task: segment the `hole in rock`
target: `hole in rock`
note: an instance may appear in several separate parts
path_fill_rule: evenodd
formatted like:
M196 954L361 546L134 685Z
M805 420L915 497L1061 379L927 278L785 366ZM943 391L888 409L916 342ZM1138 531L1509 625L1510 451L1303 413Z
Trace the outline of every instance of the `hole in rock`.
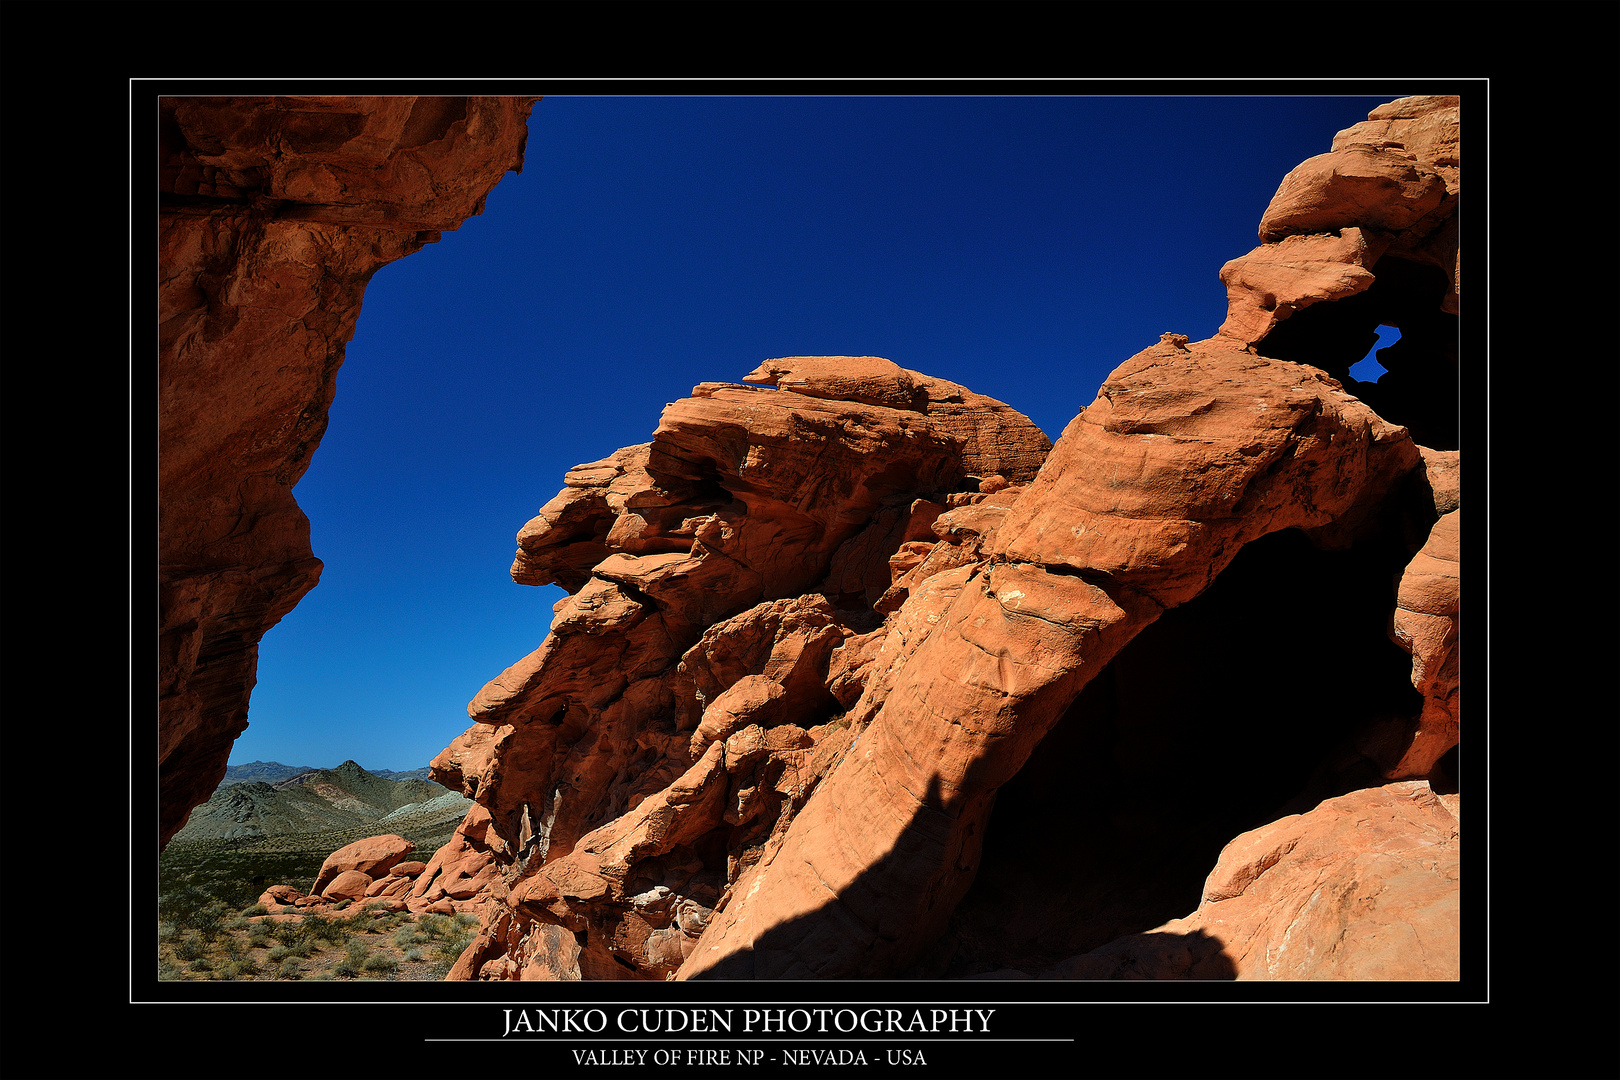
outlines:
M1378 362L1377 353L1381 350L1375 345L1362 359L1348 369L1350 379L1360 383L1376 383L1387 370ZM1379 333L1378 340L1386 348L1391 347L1400 340L1399 328L1380 326L1379 331L1388 331L1388 334Z
M1382 783L1377 767L1354 749L1356 733L1386 717L1417 715L1422 700L1410 683L1411 658L1387 637L1397 572L1410 555L1391 539L1369 540L1347 551L1319 551L1301 532L1289 530L1249 544L1202 597L1162 615L1090 682L1034 752L1022 771L998 793L975 882L954 913L939 955L950 957L940 975L957 978L1012 967L1034 974L1062 960L1193 912L1223 846L1239 834L1343 792Z
M1338 379L1388 421L1406 426L1421 445L1442 450L1458 449L1458 403L1457 317L1440 309L1451 285L1445 272L1437 267L1386 255L1374 268L1376 279L1366 291L1343 300L1318 303L1300 310L1278 325L1254 349L1265 357L1313 365ZM1385 372L1374 381L1359 379L1355 374L1379 341L1378 327L1399 328L1395 341L1376 350L1376 362Z

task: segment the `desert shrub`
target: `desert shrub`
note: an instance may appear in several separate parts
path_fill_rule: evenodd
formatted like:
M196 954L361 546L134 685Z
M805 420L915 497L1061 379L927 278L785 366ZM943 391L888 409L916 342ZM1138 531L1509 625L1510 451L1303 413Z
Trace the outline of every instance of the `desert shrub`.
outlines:
M297 944L310 942L312 938L311 927L306 922L277 924L271 932L278 942L284 946L292 946Z
M452 964L460 957L472 939L471 935L448 939L436 946L432 954L440 960Z
M396 930L392 938L393 943L400 948L407 948L427 944L433 938L418 925L405 925Z
M164 921L160 921L158 925L158 940L161 942L169 942L175 939L179 931L178 927L174 922Z
M376 920L369 913L357 913L345 920L344 925L350 935L372 933L377 931Z
M304 921L304 926L311 942L343 943L350 935L350 928L346 920L315 917Z
M159 958L157 976L160 981L173 981L183 979L185 974L181 968L169 960Z
M249 929L252 925L251 921L245 917L241 916L236 916L222 923L224 929L232 931L241 931Z
M229 961L219 966L215 977L223 981L231 981L241 977L253 976L259 973L257 966L249 959Z
M194 931L189 931L175 944L175 954L180 960L191 961L199 960L203 956L205 945L201 935Z
M269 925L261 922L253 924L250 929L248 943L251 948L267 948L272 937Z
M201 934L205 940L211 941L221 930L224 918L229 910L225 905L216 901L199 908L191 917L191 926Z
M208 972L213 970L213 964L205 957L199 957L191 962L189 966L190 970L196 972Z
M331 970L334 975L352 978L359 976L361 972L361 966L347 956L335 965Z
M412 962L420 962L425 958L421 948L413 947L407 950L405 954L405 960Z
M288 956L281 960L276 972L277 978L288 979L300 979L303 975L303 966L295 956Z
M263 904L255 903L241 912L242 915L247 917L262 916L269 914L268 910Z
M399 963L391 957L379 953L371 956L362 965L365 971L375 974L391 974L395 972Z

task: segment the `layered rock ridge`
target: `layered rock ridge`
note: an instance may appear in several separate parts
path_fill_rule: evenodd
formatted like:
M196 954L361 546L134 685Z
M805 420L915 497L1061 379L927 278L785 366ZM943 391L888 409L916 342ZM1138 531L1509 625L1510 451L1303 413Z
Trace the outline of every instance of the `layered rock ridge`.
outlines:
M806 801L854 736L848 716L890 636L874 604L893 608L930 579L923 566L936 548L974 548L981 525L957 517L988 514L1033 478L1051 443L1027 418L999 402L875 357L796 357L768 362L746 377L759 385L705 383L665 410L652 441L569 471L565 489L521 531L513 578L535 584L556 582L568 589L543 645L486 686L468 707L475 725L434 761L434 777L478 800L455 841L436 854L417 884L421 897L463 899L486 914L485 931L451 977L660 978L674 974L716 908Z
M995 977L1166 978L1457 978L1458 466L1455 372L1457 99L1419 98L1385 105L1287 178L1261 223L1261 248L1223 269L1230 315L1209 340L1169 333L1115 370L1053 448L1012 408L874 357L769 360L746 378L774 390L708 382L666 410L652 441L570 471L562 491L520 532L514 579L568 589L545 643L485 687L468 708L475 724L434 761L435 778L477 800L458 832L416 879L412 898L479 912L482 930L450 975L462 979ZM1381 325L1399 328L1401 352L1375 386L1347 374Z
M160 101L159 325L159 845L165 845L224 775L231 744L245 727L260 638L318 581L321 565L310 550L308 523L291 492L324 433L338 371L371 274L481 212L488 193L507 171L521 167L531 98L174 98Z

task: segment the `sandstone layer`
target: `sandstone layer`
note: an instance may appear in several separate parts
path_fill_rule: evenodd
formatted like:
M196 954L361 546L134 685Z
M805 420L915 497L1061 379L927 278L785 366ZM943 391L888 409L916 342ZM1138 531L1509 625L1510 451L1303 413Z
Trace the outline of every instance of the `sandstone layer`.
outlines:
M324 433L339 366L354 330L365 286L377 269L428 244L482 210L486 196L505 173L521 165L531 98L175 98L160 102L159 327L159 845L165 844L222 779L233 740L244 730L260 640L318 580L321 565L310 550L308 522L291 493Z
M451 979L867 978L871 977L1456 978L1458 670L1460 494L1456 379L1458 100L1415 97L1384 105L1286 178L1261 220L1259 249L1223 268L1229 317L1206 341L1170 332L1117 368L1053 446L1013 408L877 357L794 357L764 362L745 379L772 389L708 382L667 408L651 441L569 471L563 491L519 532L513 579L567 589L546 641L487 685L468 707L474 724L434 761L434 778L476 800L457 834L414 880L417 902L457 902L483 920ZM1349 376L1383 325L1401 331L1376 384Z

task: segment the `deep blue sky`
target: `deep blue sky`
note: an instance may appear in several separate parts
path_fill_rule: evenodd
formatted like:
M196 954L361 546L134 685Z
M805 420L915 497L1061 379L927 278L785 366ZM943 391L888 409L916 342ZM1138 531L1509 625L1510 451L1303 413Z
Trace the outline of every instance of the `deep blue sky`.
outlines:
M327 433L295 495L311 519L313 550L326 564L321 583L263 641L248 727L230 758L329 767L351 757L370 769L419 768L468 725L464 706L483 684L541 643L561 589L518 586L508 576L517 531L558 489L568 467L649 439L663 407L703 380L736 380L765 358L809 354L875 355L964 384L1023 410L1055 440L1110 370L1169 331L1207 338L1225 316L1219 266L1256 246L1258 219L1285 173L1392 96L1295 98L547 98L533 108L524 173L507 175L489 197L484 215L374 276L342 371Z

